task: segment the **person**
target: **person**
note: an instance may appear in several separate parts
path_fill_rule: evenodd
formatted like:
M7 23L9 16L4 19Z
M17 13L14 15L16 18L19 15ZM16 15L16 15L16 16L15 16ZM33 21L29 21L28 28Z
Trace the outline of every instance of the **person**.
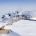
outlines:
M5 18L5 14L4 16L3 14L2 19Z
M22 15L22 19L28 20L27 19L27 16L26 15ZM23 18L23 17L24 17L25 18Z
M12 16L10 15L12 14L8 13L9 16Z

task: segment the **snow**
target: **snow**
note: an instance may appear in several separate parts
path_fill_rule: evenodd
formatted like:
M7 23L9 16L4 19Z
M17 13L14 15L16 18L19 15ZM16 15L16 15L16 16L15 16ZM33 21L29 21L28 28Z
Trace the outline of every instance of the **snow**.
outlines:
M4 27L7 23L0 22L0 29L3 25Z
M36 20L36 17L33 17L29 19Z
M36 21L32 21L26 20L21 20L19 21L12 24L14 25L9 25L4 28L7 29L11 29L13 31L8 34L5 35L12 36L36 36Z

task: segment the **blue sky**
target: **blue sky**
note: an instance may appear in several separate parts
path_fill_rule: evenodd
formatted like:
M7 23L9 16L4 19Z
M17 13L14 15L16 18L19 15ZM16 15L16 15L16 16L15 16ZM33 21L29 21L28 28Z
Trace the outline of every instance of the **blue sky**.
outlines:
M7 9L18 8L22 8L23 10L23 8L27 10L27 9L31 9L32 11L32 9L36 10L36 0L0 0L0 9Z
M0 0L0 4L5 5L6 4L7 5L11 5L9 6L14 5L18 5L16 4L21 5L27 5L31 4L29 5L33 4L32 5L36 4L36 0Z

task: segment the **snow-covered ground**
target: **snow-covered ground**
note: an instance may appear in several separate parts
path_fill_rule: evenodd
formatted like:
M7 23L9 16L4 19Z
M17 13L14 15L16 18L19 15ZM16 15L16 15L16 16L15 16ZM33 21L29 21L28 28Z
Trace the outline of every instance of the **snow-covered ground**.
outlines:
M13 31L8 34L1 35L3 36L36 36L36 21L32 21L26 20L20 20L20 21L13 23L13 25L8 26L4 27L7 29L11 29Z

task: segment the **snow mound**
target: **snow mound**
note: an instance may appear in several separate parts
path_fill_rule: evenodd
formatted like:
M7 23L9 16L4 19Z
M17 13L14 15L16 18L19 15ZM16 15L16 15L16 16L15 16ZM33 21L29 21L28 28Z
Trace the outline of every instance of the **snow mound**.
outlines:
M20 20L20 21L13 23L13 25L6 26L5 29L10 29L15 32L21 36L36 36L36 21L32 21L26 20ZM14 34L14 36L15 36L15 35Z

